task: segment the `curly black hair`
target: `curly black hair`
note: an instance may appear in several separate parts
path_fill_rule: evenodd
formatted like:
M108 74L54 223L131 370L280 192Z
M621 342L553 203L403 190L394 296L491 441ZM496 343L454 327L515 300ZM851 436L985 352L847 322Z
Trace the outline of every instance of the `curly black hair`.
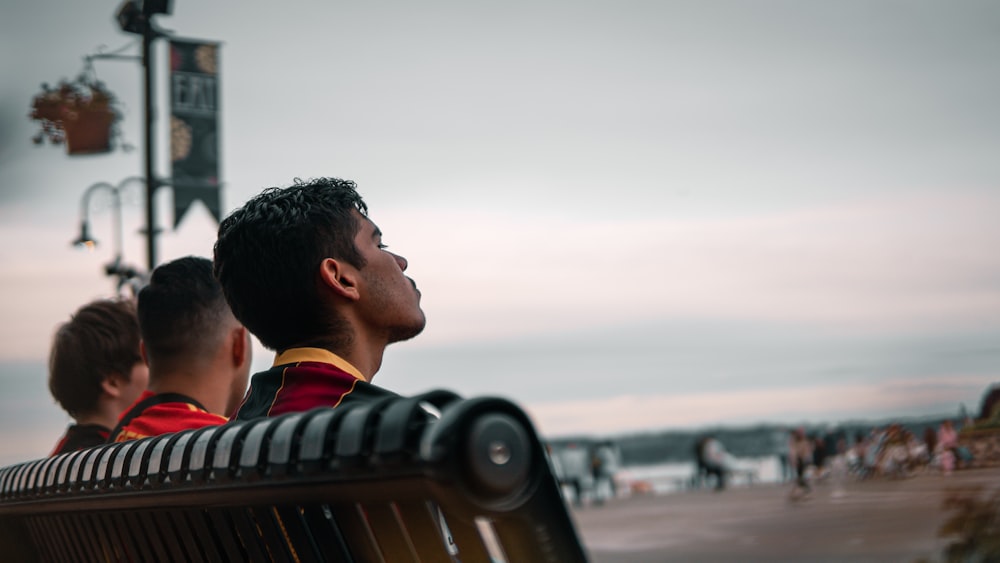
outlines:
M214 271L233 313L267 348L278 351L298 346L311 346L335 349L344 346L351 337L343 320L325 307L319 295L317 273L322 260L329 257L345 261L360 269L366 262L353 243L360 226L354 211L367 217L367 207L352 181L333 178L321 178L305 181L296 178L291 187L266 189L222 221L214 250Z

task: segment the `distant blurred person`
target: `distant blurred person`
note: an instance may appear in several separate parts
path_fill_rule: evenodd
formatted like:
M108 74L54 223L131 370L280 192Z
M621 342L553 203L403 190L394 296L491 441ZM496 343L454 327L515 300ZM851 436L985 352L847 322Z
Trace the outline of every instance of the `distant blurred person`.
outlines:
M617 498L618 494L618 484L616 478L620 468L620 457L613 442L608 441L598 445L598 455L601 459L601 477L605 479L610 489L610 494L611 498Z
M934 463L937 450L937 434L935 430L931 425L924 428L923 437L926 453L925 463Z
M792 492L792 499L800 498L811 492L811 487L809 483L807 471L813 460L813 443L806 434L805 428L798 428L794 434L790 446L790 455L791 461L794 465L796 473L796 482Z
M825 474L825 469L828 450L826 448L825 442L821 435L817 434L811 438L813 451L812 458L812 464L816 470L817 477L823 477Z
M563 489L570 489L572 493L573 505L583 507L584 493L590 485L589 460L587 456L587 450L572 442L560 448L553 457L559 460L558 465L560 472L557 476Z
M862 478L867 477L864 461L868 444L865 434L861 431L857 431L854 436L854 441L848 452L848 459L851 472Z
M702 457L706 471L709 476L714 475L716 479L715 491L720 491L725 488L727 472L728 472L727 459L727 454L721 443L714 436L708 435L703 442Z
M928 460L927 454L928 450L922 438L918 439L916 435L908 429L904 432L907 454L906 465L909 472L925 465Z
M692 487L697 488L701 488L708 477L708 469L705 463L704 456L704 447L707 437L705 436L697 436L694 442L693 451L693 455L695 463L695 471L692 477Z
M82 307L74 313L70 320L59 327L54 337L49 359L49 388L52 395L75 420L50 455L55 455L87 448L105 443L120 414L147 388L148 370L140 352L140 335L134 302L126 300L97 300Z
M617 469L617 461L613 451L612 442L601 442L594 445L591 452L591 464L592 482L594 503L598 505L602 504L605 497L602 484L607 484L608 498L614 498L618 495L615 480L615 473Z
M958 459L956 450L958 445L958 435L950 419L947 419L943 421L938 430L937 437L937 448L943 475L950 475L955 468Z
M153 271L149 284L138 294L138 316L142 339L142 350L149 366L149 387L122 416L110 437L110 441L119 442L210 426L224 424L245 393L249 375L251 348L248 332L234 317L213 274L211 260L197 257L184 257L158 267Z
M352 182L333 178L322 178L262 192L222 221L214 251L215 271L235 315L268 348L277 352L272 368L253 375L250 389L233 420L243 420L395 396L392 392L371 384L389 344L409 339L421 333L426 323L415 282L404 274L409 262L388 250L379 228L367 217L367 207Z
M908 451L906 434L900 424L894 423L887 428L878 467L881 475L894 478L901 478L907 476Z
M828 461L830 477L833 485L831 492L831 497L836 499L846 495L846 485L849 472L848 452L847 441L843 438L839 438L836 447L836 454Z
M878 465L884 449L884 443L887 435L886 430L877 426L873 426L869 431L866 438L864 440L863 457L861 461L862 467L862 475L864 478L875 477L879 475L879 469Z

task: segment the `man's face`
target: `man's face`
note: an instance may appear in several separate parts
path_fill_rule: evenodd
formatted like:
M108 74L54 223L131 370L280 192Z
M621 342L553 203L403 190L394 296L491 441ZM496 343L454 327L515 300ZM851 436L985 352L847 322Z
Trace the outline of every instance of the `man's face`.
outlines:
M405 258L389 252L383 242L380 230L368 219L355 211L360 228L354 239L355 247L367 263L360 271L362 283L360 289L363 318L374 331L385 331L389 343L410 339L422 331L426 322L425 316L419 305L421 295L412 279L403 274L408 264Z

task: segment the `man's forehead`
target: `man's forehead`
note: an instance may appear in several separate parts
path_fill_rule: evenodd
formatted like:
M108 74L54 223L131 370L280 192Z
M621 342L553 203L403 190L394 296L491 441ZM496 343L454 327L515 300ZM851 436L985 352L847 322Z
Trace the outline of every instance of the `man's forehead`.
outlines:
M356 217L359 223L358 236L380 236L381 232L377 225L366 216L355 211Z

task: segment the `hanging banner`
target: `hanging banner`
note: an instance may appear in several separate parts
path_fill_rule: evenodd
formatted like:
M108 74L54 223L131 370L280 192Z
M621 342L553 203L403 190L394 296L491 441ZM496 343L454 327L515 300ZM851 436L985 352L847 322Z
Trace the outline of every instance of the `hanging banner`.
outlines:
M219 110L218 69L218 43L211 43L171 39L170 44L171 155L174 202L174 225L175 229L192 203L200 199L218 222L221 218L219 167L218 115Z

